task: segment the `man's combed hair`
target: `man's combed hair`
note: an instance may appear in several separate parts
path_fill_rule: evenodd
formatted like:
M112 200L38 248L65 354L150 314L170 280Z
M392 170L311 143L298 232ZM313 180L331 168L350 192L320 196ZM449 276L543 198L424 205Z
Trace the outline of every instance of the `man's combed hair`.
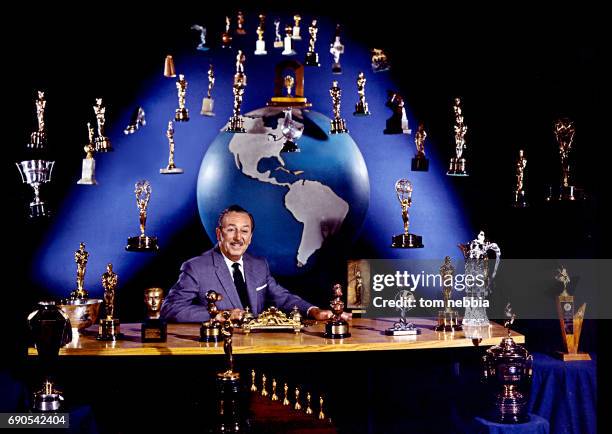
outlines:
M255 223L252 214L245 209L239 205L233 204L228 207L221 212L218 219L218 228L222 229L222 221L225 215L231 212L245 213L249 216L251 223L251 231L253 232L255 227Z

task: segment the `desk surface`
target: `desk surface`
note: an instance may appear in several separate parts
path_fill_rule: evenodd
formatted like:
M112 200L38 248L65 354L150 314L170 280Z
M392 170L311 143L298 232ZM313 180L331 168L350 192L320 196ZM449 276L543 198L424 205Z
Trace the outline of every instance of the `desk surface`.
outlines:
M240 330L234 331L233 350L235 354L294 353L360 351L436 349L473 346L472 339L466 338L464 332L444 333L432 330L436 323L433 319L421 318L409 319L421 330L421 334L414 336L385 336L384 330L393 326L394 320L390 318L380 319L354 318L350 324L351 337L341 340L323 339L324 323L317 323L303 329L302 333L296 334L289 332L266 332L256 331L246 335ZM96 341L97 326L93 326L88 329L75 340L59 351L61 356L138 356L161 355L214 355L223 353L223 343L199 343L199 324L168 324L167 343L141 343L140 338L140 323L120 324L124 338L115 342ZM506 330L500 325L492 322L480 344L484 346L497 345L506 334ZM517 343L525 343L525 337L513 331L512 336ZM36 348L29 348L28 355L37 355Z

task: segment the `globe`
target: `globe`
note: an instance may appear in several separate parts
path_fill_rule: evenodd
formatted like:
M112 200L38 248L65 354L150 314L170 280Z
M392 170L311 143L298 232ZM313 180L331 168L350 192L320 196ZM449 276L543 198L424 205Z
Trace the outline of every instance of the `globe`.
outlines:
M197 200L200 218L207 233L214 241L219 213L231 204L237 204L251 212L255 221L255 230L249 252L266 258L273 273L291 276L316 268L324 251L336 247L345 247L358 236L369 205L370 188L367 168L360 150L349 134L329 134L330 119L320 113L304 109L292 109L293 121L303 128L302 136L297 140L298 152L281 152L286 140L282 133L283 109L274 107L266 107L247 113L244 117L245 133L226 132L225 127L209 146L201 162L197 185Z

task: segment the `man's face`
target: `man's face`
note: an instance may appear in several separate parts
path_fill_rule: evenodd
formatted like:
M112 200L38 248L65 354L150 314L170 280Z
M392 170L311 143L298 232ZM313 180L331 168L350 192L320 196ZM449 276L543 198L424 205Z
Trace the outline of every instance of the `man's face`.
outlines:
M162 292L158 290L150 290L145 293L145 302L147 305L149 310L156 312L160 310L161 303L163 296Z
M247 249L252 239L252 230L250 217L246 213L238 212L229 212L222 218L222 227L216 229L217 239L222 253L232 261L238 261Z

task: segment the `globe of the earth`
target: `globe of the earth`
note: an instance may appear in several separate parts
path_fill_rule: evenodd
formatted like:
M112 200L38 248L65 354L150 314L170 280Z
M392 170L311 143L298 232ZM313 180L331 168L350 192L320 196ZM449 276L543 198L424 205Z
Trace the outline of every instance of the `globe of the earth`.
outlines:
M370 189L367 169L362 154L348 133L330 134L330 119L319 113L304 109L293 109L293 121L304 127L302 136L297 140L298 152L281 152L286 141L282 133L284 118L283 109L267 106L244 115L244 133L221 132L210 145L203 158L198 176L197 199L200 217L208 235L216 242L215 230L220 211L232 204L238 204L252 213L255 221L255 229L249 252L266 258L273 273L289 276L316 268L318 260L324 251L353 241L360 230L369 204Z

